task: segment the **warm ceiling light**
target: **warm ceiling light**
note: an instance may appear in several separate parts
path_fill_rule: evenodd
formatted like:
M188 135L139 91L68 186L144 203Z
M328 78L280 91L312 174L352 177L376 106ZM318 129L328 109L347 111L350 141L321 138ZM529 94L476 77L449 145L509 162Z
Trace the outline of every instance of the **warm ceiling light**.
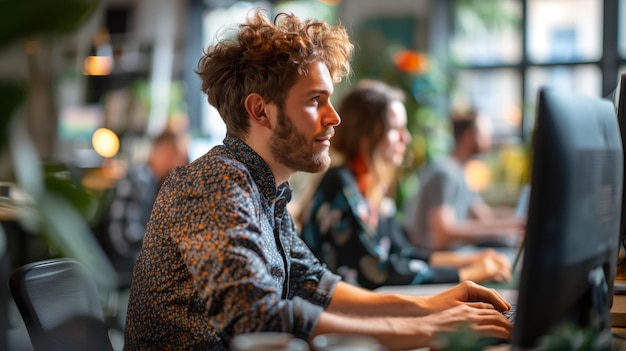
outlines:
M111 73L113 66L113 58L109 56L87 56L84 61L83 74L87 75L96 76L103 76L108 75Z
M118 153L120 145L119 138L114 132L109 129L105 128L98 128L94 133L92 137L92 144L95 151L101 156L106 158L110 158L114 156Z
M96 41L90 50L89 55L84 59L83 71L84 75L99 76L109 75L113 69L114 61L112 46L108 42L108 31L107 36L102 39Z

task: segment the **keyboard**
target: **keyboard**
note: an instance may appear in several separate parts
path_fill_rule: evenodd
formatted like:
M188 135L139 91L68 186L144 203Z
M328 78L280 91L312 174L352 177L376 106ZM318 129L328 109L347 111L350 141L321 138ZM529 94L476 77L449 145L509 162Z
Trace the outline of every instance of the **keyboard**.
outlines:
M517 305L515 304L513 304L510 310L502 312L502 313L513 325L515 322L517 311Z

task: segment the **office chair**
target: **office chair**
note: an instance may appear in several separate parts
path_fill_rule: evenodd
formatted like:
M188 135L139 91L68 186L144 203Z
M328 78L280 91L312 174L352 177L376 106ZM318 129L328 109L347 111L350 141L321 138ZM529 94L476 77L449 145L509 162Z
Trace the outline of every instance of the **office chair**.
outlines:
M34 351L113 350L108 334L103 315L102 306L94 280L78 261L66 258L60 258L35 262L27 264L14 271L11 275L9 283L12 296L25 323Z

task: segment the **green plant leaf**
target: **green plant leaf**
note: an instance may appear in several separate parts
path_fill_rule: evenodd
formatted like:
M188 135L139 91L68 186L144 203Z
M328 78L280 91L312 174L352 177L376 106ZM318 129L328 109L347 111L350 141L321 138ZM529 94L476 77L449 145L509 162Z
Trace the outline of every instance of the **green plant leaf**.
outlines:
M45 191L43 174L39 154L26 128L25 122L21 119L16 119L11 122L9 141L10 145L9 149L11 153L13 161L13 169L16 180L20 187L36 201L41 195Z
M85 215L92 205L92 199L82 186L73 182L71 178L69 179L60 176L56 173L45 173L45 186L48 191L64 197L67 200L81 213Z
M12 158L15 180L18 186L33 199L20 205L23 209L20 221L22 228L39 235L63 256L73 257L87 266L100 286L110 289L116 285L116 278L114 270L88 225L81 210L87 209L91 204L91 200L79 185L71 184L71 180L63 179L53 172L46 172L41 162L40 156L26 128L25 122L17 111L27 96L27 83L4 82L0 81L0 151L7 146ZM63 34L73 31L92 14L99 4L99 0L0 0L0 49L11 42L39 35Z
M553 328L550 333L541 338L536 349L538 351L554 351L558 350L577 351L584 351L588 350L601 351L611 351L613 338L610 330L605 330L601 331L591 326L583 327L568 323L567 324L559 325Z
M5 46L15 40L21 39L40 34L58 34L70 32L78 27L84 20L90 16L97 7L98 1L92 0L0 0L0 47Z
M493 339L483 337L473 330L466 324L463 324L454 331L441 333L437 335L434 344L434 349L441 351L480 351L485 349L489 346L492 345Z

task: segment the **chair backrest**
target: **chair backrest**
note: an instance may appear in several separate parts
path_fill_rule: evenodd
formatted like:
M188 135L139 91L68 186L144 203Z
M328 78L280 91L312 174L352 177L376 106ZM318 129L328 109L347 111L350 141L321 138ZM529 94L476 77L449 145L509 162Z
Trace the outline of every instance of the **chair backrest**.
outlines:
M80 263L74 260L66 258L61 258L30 263L19 268L13 272L10 278L10 290L20 313L24 321L35 351L44 350L113 350L108 334L103 315L102 306L94 280Z

